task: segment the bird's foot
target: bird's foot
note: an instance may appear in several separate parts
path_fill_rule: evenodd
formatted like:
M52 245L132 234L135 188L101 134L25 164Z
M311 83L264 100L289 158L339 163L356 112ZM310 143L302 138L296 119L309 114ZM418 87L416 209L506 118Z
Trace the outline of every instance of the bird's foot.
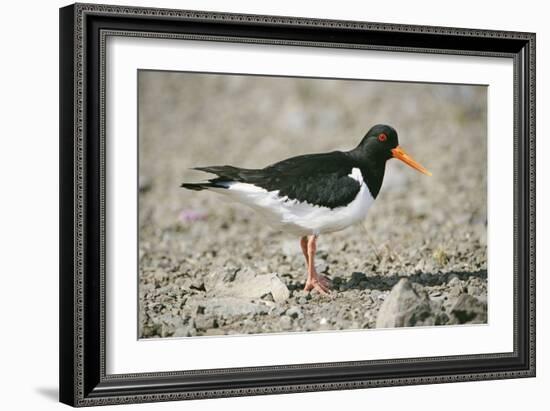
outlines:
M308 292L314 290L314 289L323 295L330 295L331 282L326 276L318 275L313 277L309 277L306 282L304 289L304 291Z
M318 279L320 283L330 290L332 287L332 281L327 277L322 275L318 275Z

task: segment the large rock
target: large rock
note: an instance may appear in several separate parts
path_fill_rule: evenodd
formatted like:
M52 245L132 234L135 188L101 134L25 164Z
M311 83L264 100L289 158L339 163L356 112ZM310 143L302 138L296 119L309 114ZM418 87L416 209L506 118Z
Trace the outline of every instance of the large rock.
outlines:
M466 323L473 324L487 323L487 303L479 299L468 294L461 294L454 305L451 309L451 315L450 324L464 324Z
M418 293L412 286L408 279L402 278L393 288L381 307L378 314L376 324L376 328L384 328L403 327L425 325L433 325L437 323L437 319L432 310L429 299L425 293Z
M290 295L290 291L286 285L276 273L264 274L257 274L248 269L244 269L237 272L231 282L224 281L222 276L218 273L213 273L205 283L206 290L210 296L243 298L248 300L259 299L270 294L275 302L281 303L287 300Z

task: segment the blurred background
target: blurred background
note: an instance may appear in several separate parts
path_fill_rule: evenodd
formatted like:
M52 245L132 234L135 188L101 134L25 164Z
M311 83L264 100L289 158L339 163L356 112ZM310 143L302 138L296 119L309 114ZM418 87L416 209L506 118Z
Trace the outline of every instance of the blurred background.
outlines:
M452 310L463 293L486 302L487 105L486 86L338 80L139 71L139 179L140 337L161 337L343 329L376 327L380 308L401 276L410 279L417 294L439 308L431 320L406 325L453 324ZM211 192L195 192L178 188L182 182L202 181L209 176L189 169L198 166L226 164L249 168L260 168L288 157L309 153L353 149L371 126L381 122L396 128L401 146L434 175L427 177L397 161L389 161L382 189L364 224L318 238L318 268L333 280L336 292L329 298L301 292L307 274L297 238L275 231L246 206L223 201L223 197ZM287 290L281 297L260 284L256 295L245 289L262 277L275 276Z

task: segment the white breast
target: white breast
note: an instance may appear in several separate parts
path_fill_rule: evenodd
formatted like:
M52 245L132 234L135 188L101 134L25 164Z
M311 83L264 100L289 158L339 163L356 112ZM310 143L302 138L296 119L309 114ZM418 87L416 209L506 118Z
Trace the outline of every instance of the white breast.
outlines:
M300 236L314 234L318 234L339 231L363 220L374 200L367 187L358 168L354 168L349 176L359 182L360 189L354 200L347 205L331 209L327 207L318 206L296 200L292 200L278 195L278 191L269 191L251 184L235 182L229 183L227 189L213 189L219 193L224 194L238 201L251 207L265 217L270 224L277 228Z

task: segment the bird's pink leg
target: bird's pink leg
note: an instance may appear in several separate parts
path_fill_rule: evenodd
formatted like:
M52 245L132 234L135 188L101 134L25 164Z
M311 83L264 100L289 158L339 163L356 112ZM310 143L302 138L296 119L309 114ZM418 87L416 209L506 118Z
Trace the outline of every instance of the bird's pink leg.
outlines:
M308 279L309 277L309 266L310 268L308 253L308 237L306 236L302 236L300 242L301 248L306 262L306 266L308 270ZM330 288L331 287L331 283L329 279L324 276L320 275L317 275L317 280L323 285L328 288ZM314 243L314 247L316 250L316 243ZM313 253L313 257L314 257L315 251L314 249ZM314 270L315 272L315 266L314 268L313 266Z
M313 262L313 270L317 276L317 280L321 283L321 285L330 290L332 286L332 284L330 280L326 277L322 275L317 274L315 267L315 265ZM316 250L316 244L317 236L311 236L313 241L313 246L312 257L313 261L315 256ZM305 241L306 249L305 255L306 259L306 263L308 267L308 269L310 265L308 260L307 249L307 237L302 237ZM309 271L308 273L308 278L309 276Z
M330 281L326 277L318 275L315 268L314 258L316 251L316 235L312 235L307 238L307 245L306 242L306 237L302 237L301 242L302 250L306 258L308 273L308 275L304 289L306 291L316 290L322 294L327 295L330 291Z
M307 236L303 236L300 240L300 244L306 263L306 265L309 269L308 252L308 238Z

